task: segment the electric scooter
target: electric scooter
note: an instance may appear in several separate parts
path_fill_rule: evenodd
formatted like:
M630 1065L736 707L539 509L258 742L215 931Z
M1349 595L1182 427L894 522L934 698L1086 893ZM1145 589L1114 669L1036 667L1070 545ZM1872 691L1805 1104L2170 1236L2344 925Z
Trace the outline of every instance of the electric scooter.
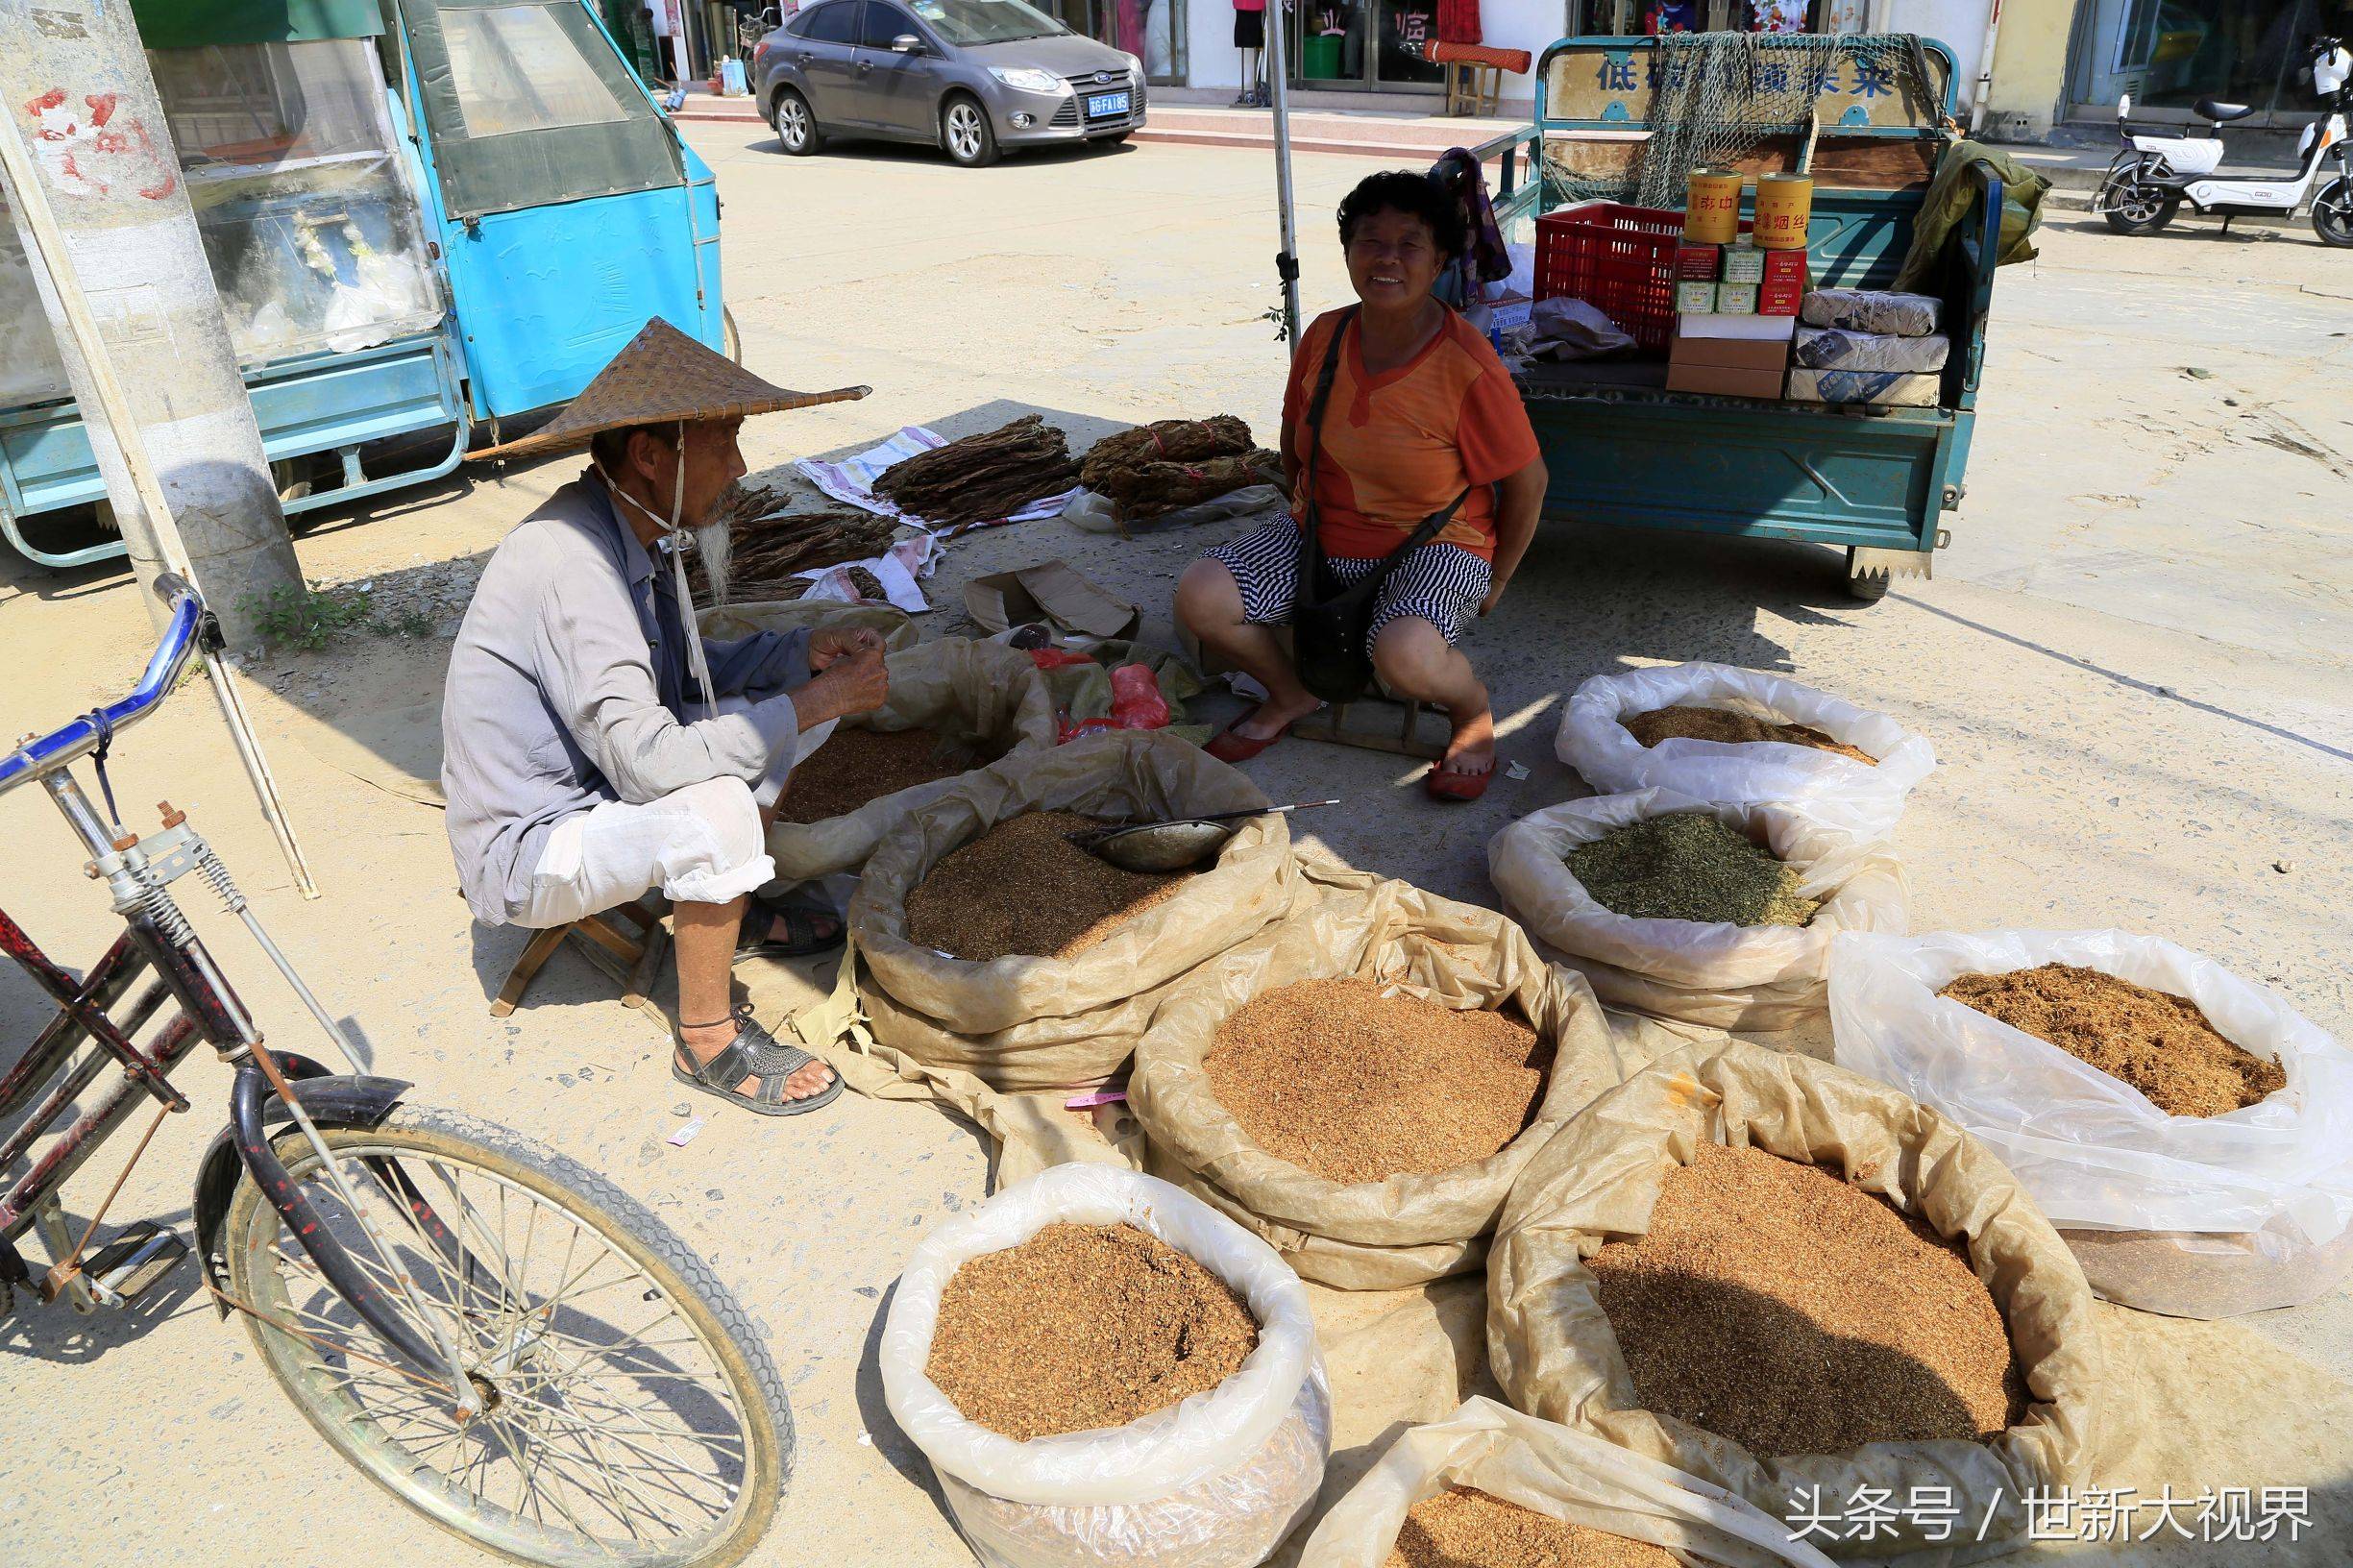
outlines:
M2322 243L2353 249L2353 160L2347 143L2347 111L2353 109L2353 56L2337 37L2317 36L2308 40L2306 68L2315 93L2330 110L2326 118L2306 127L2298 143L2298 171L2290 179L2216 177L2224 152L2218 127L2253 115L2254 108L2199 98L2194 111L2211 123L2214 134L2202 137L2136 133L2128 123L2130 96L2120 100L2119 122L2123 150L2118 154L2091 205L2116 233L2134 235L2158 233L2171 223L2185 201L2200 214L2220 215L2225 234L2232 217L2258 215L2291 217L2311 192L2310 221Z

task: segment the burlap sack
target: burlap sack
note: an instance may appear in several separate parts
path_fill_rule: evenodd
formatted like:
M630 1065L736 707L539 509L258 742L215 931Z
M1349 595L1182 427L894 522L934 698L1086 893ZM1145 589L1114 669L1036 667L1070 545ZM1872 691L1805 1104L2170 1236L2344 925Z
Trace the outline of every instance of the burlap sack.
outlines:
M1885 847L1858 841L1779 806L1711 802L1656 787L1633 793L1581 798L1540 810L1498 831L1488 845L1489 873L1507 910L1586 976L1605 1004L1721 1029L1771 1030L1796 1027L1823 1016L1831 940L1843 930L1903 932L1908 924L1908 894L1900 864ZM1571 850L1652 816L1705 811L1760 842L1802 874L1801 892L1826 901L1803 928L1628 918L1594 900L1564 861Z
M2081 1487L2091 1480L2101 1352L2092 1296L2078 1263L2009 1171L1954 1123L1884 1086L1823 1063L1734 1041L1715 1053L1674 1052L1602 1097L1531 1161L1506 1209L1489 1262L1488 1347L1492 1370L1510 1403L1722 1485L1777 1517L1791 1518L1793 1498L1815 1496L1843 1509L1867 1486L1885 1488L1900 1504L1922 1486L1948 1486L1962 1521L1989 1520L1983 1538L2007 1541L2026 1530L2023 1499L2029 1488ZM2022 1420L1990 1444L1954 1440L1874 1444L1851 1454L1761 1459L1728 1439L1642 1409L1584 1262L1607 1240L1643 1234L1667 1169L1690 1162L1703 1141L1755 1147L1783 1158L1823 1163L1953 1237L1965 1237L1972 1262L2002 1311L2032 1402ZM1920 1519L1907 1514L1875 1543L1842 1539L1832 1555L1886 1556L1933 1545Z
M1054 702L1044 680L1027 655L993 643L948 638L891 652L887 658L890 696L881 710L842 720L842 727L894 731L926 726L945 740L971 745L996 760L1016 753L1051 748L1057 739ZM854 811L812 823L777 821L770 829L767 844L781 881L797 882L860 867L885 833L909 812L938 798L957 782L953 777L910 787L876 798Z
M1792 1541L1779 1520L1690 1476L1577 1431L1523 1414L1486 1398L1471 1398L1445 1420L1404 1430L1375 1465L1322 1519L1298 1558L1298 1568L1384 1568L1412 1506L1452 1486L1470 1487L1556 1519L1675 1551L1682 1559L1715 1568L1826 1568L1828 1559L1805 1542Z
M836 600L742 601L698 611L698 627L705 637L723 640L740 638L760 631L813 630L821 626L870 627L881 632L887 649L894 651L917 646L919 634L912 619L904 612L885 603L847 604Z
M1285 818L1245 821L1210 868L1196 873L1176 893L1069 960L1012 956L979 964L950 958L906 940L907 896L944 857L1002 821L1035 810L1068 810L1115 819L1159 820L1265 805L1267 797L1243 774L1165 732L1124 732L1083 739L1048 751L1024 752L965 776L886 835L870 859L847 918L865 965L858 991L877 1041L929 1066L967 1067L996 1090L1018 1091L1098 1085L1124 1064L1170 982L1265 927L1290 906L1296 877Z
M1286 921L1204 966L1170 989L1138 1048L1128 1086L1129 1105L1149 1139L1151 1168L1204 1197L1275 1246L1304 1276L1343 1288L1397 1288L1477 1267L1515 1176L1547 1139L1625 1071L1600 1007L1582 978L1546 965L1518 927L1493 911L1448 900L1409 884L1359 874L1336 877ZM1219 1027L1254 996L1299 981L1349 976L1387 983L1457 1009L1512 1007L1557 1050L1537 1116L1509 1145L1489 1158L1445 1171L1357 1184L1334 1183L1261 1148L1218 1100L1204 1066Z

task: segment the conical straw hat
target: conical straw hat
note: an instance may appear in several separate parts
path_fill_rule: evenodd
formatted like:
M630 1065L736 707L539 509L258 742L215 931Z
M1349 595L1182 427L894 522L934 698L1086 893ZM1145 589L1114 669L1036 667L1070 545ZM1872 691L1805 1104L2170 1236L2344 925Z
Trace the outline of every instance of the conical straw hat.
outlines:
M736 418L865 398L871 389L862 386L817 393L797 392L771 384L656 316L552 421L533 433L477 453L476 457L520 458L583 449L598 432L650 424Z

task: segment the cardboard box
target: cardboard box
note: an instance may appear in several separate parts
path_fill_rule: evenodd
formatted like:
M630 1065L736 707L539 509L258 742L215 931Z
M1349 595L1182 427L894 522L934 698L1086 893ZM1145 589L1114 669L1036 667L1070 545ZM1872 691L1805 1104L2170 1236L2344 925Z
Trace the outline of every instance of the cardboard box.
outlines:
M1779 370L1741 369L1673 362L1669 368L1665 388L1674 391L1779 400L1782 390L1783 372Z
M1015 625L1044 622L1061 633L1095 639L1127 639L1140 626L1140 609L1115 597L1060 560L972 578L964 587L964 603L971 620L992 634Z
M1720 281L1726 283L1750 284L1761 283L1765 276L1765 254L1751 245L1738 245L1727 249L1723 257Z
M1716 307L1717 284L1711 282L1682 282L1677 284L1676 303L1679 313L1705 314L1713 313Z
M1782 316L1711 314L1684 317L1679 320L1680 335L1691 338L1727 338L1755 341L1775 340L1784 344L1791 344L1799 328L1799 318Z
M1803 249L1758 251L1762 263L1762 274L1759 281L1768 283L1804 283L1808 271L1808 253Z
M1724 282L1717 285L1717 313L1725 315L1752 315L1757 313L1759 284Z
M1794 324L1800 312L1806 290L1802 280L1794 282L1767 282L1759 286L1757 310L1762 316L1788 320Z
M1716 282L1719 276L1721 247L1685 242L1678 247L1676 258L1676 276L1679 282Z
M1677 367L1767 371L1778 376L1787 369L1791 352L1790 337L1761 338L1705 336L1684 331L1681 322L1670 343L1670 366Z

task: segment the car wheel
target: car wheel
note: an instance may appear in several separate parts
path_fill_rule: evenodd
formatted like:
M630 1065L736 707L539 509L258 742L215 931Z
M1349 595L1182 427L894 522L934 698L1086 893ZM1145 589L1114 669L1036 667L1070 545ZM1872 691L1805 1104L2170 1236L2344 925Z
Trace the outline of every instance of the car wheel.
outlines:
M997 141L987 112L978 100L959 93L944 102L941 113L941 145L954 162L967 167L983 167L994 162L1000 157Z
M822 146L823 137L806 100L797 89L786 87L779 90L774 100L772 119L785 154L804 158L816 152Z

